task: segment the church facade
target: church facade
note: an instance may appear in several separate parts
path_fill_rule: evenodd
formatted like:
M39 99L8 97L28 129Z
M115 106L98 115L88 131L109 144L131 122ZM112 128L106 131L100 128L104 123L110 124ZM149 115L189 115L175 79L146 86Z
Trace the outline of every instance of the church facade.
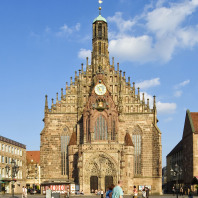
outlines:
M58 182L60 184L72 183L79 184L80 190L87 194L94 190L107 189L112 183L116 185L119 179L123 181L123 189L125 193L132 193L133 185L138 186L140 190L142 185L151 187L151 192L161 194L162 184L162 160L161 133L157 126L157 111L154 97L153 107L151 110L148 99L145 103L144 95L140 100L140 91L138 87L136 90L135 83L130 83L130 78L126 79L125 72L120 71L119 64L115 67L113 58L110 64L108 48L108 25L106 19L99 15L93 22L93 30L91 63L89 66L87 57L86 70L82 66L78 73L75 71L75 78L71 80L70 85L66 83L65 95L62 88L60 99L57 94L56 101L52 100L51 108L48 105L48 99L46 94L45 107L44 128L41 133L40 161L41 163L41 182L50 184Z

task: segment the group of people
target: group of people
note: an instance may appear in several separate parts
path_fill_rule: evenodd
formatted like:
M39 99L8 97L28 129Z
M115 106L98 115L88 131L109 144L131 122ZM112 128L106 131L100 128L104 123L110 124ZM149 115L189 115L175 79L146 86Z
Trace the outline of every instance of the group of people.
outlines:
M26 186L24 187L23 185L22 190L22 198L27 198L27 187Z
M174 186L173 185L172 191L173 195L177 194L181 196L184 196L182 195L187 194L189 198L192 198L193 197L193 193L191 188L182 189L184 188L182 187L179 188L181 189L176 190Z
M106 193L106 198L123 198L122 182L120 179L118 182L118 185L116 187L113 185L110 186ZM142 189L142 197L144 198L148 198L149 196L149 189L150 188L146 187ZM137 198L138 196L138 191L136 187L137 186L134 186L133 191L133 198ZM101 198L103 198L103 195L101 195Z

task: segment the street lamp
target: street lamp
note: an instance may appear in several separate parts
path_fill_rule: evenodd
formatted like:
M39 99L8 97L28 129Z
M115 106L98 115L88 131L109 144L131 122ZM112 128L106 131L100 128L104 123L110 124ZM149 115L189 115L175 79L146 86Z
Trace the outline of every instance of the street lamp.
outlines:
M14 179L16 176L19 170L19 166L15 164L17 163L15 161L13 158L11 162L11 167L8 165L6 165L5 170L6 168L6 172L8 176L8 177L12 177L12 197L14 197L14 181L15 183ZM11 175L9 175L10 171L11 169Z
M183 174L182 173L182 171L181 167L178 166L176 162L174 169L174 171L172 167L170 171L171 175L172 176L176 178L176 194L177 198L178 198L178 191L179 193L178 185L179 175Z

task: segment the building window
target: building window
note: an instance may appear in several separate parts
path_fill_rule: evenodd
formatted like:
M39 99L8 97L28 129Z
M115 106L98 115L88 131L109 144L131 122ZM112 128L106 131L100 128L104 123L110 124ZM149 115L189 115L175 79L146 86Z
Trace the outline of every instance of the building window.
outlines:
M14 148L12 146L12 154L14 154Z
M22 156L22 150L20 150L20 156Z
M0 162L1 164L1 160L2 158L0 154L0 156Z
M6 144L5 147L5 152L8 152L8 148Z
M2 163L4 163L4 156L2 156Z
M2 167L2 177L5 177L4 167L3 169Z
M116 131L115 124L115 120L113 120L112 123L112 127L111 140L115 140L115 135Z
M2 151L4 151L4 144L2 144Z
M9 158L5 157L5 163L8 163L8 159Z
M141 135L139 134L134 134L132 135L132 139L134 146L134 174L137 175L141 175Z
M67 135L63 135L65 136L61 136L61 174L64 175L68 175L68 146L70 137Z
M102 38L102 25L103 24L99 23L98 28L98 37L101 38Z
M11 147L9 145L8 150L8 152L11 153Z
M94 132L94 136L95 140L107 140L107 123L105 119L101 114L97 119L95 123Z
M90 121L91 120L87 119L86 123L87 137L87 142L90 142L91 138L90 131Z
M99 42L99 54L101 54L101 42Z

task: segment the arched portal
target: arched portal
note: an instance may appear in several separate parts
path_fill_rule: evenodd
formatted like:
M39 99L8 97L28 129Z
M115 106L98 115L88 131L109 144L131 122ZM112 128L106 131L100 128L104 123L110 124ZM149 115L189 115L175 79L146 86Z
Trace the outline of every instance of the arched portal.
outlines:
M100 190L102 189L103 191L112 184L116 184L117 182L117 173L118 175L117 167L118 167L112 159L111 157L106 154L96 154L89 158L90 159L86 163L84 178L84 182L86 182L82 185L90 186L90 191L91 193L92 189L96 190Z

